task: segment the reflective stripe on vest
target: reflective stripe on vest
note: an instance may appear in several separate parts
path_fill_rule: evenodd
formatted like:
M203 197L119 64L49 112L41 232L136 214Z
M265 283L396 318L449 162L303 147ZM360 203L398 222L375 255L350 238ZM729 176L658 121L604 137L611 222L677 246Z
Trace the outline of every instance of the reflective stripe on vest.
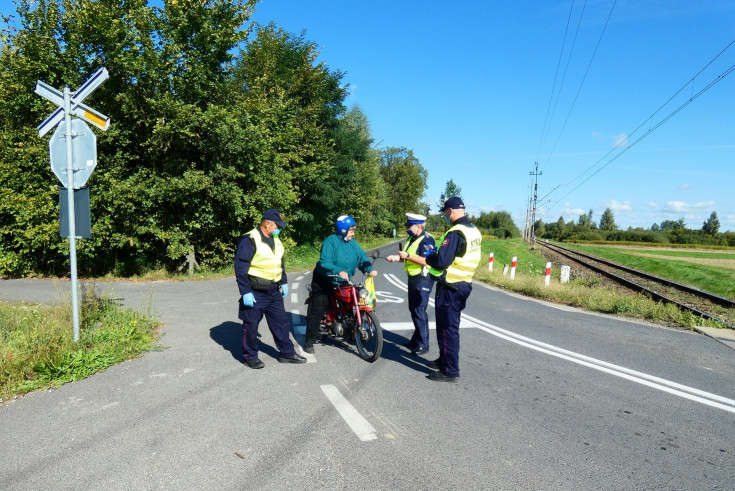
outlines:
M283 246L279 239L274 237L275 251L271 249L269 245L262 240L261 234L256 227L247 234L254 240L256 248L255 253L252 259L248 274L260 278L275 282L281 281L282 273L282 259L284 252Z
M456 224L449 229L441 238L439 247L440 249L447 234L451 232L456 231L462 234L466 242L465 252L463 256L456 256L452 264L446 269L446 275L445 280L447 283L466 282L471 282L475 272L481 260L481 245L482 237L480 231L475 227L469 227L463 224ZM430 267L430 273L434 276L439 277L445 272Z
M423 266L406 259L404 263L404 269L408 276L415 276L421 273L423 269ZM426 235L424 234L416 240L408 245L405 252L410 255L417 255L419 245L423 240Z

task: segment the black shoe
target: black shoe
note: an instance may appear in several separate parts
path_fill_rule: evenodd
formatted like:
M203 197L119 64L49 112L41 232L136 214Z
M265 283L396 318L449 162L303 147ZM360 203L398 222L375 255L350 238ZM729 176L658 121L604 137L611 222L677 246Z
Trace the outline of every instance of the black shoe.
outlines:
M409 341L409 342L404 343L401 345L405 348L410 349L408 350L413 351L417 348L416 346L413 342Z
M264 367L266 365L258 358L254 358L254 359L247 361L246 362L247 366L248 366L253 369L260 369Z
M430 348L428 347L424 348L414 348L412 351L412 355L417 356L423 355L429 352Z
M292 363L299 364L306 363L306 358L295 353L291 356L281 356L278 358L278 362L281 363Z
M313 345L307 345L303 347L303 351L306 353L310 354L314 354L315 352Z
M438 371L436 371L427 376L428 380L437 381L455 383L459 380L459 376L454 377L445 375Z
M440 364L440 358L435 359L437 360L433 360L428 362L428 366L429 368L437 370L440 369L441 365Z

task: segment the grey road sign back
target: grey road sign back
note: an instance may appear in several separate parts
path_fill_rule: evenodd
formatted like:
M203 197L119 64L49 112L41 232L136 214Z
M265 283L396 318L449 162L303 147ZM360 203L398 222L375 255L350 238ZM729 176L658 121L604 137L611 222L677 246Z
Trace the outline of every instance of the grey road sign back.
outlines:
M82 119L71 119L72 133L72 167L74 171L74 189L78 189L84 186L97 164L96 141L96 136ZM67 185L67 162L66 131L66 125L63 120L58 126L49 142L51 169L63 185Z

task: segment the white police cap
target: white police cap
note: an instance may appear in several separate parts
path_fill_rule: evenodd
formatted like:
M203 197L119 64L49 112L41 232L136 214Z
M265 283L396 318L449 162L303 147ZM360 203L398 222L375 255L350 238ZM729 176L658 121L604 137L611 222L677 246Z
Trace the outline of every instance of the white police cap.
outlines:
M418 224L422 224L426 221L426 217L423 215L412 213L405 213L407 220L406 222L408 226L409 225Z

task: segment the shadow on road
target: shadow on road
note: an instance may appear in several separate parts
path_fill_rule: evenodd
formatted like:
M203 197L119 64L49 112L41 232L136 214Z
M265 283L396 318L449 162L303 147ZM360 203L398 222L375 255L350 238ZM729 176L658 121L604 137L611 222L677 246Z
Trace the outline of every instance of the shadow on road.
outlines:
M409 368L422 373L429 373L433 370L428 367L428 362L437 358L439 354L431 351L423 356L414 356L406 349L402 345L410 339L400 335L389 331L383 330L384 343L381 358L393 361L401 364ZM434 345L432 349L437 349Z
M210 329L210 335L211 339L231 353L232 357L240 363L244 363L242 344L242 323L228 321L221 324ZM276 348L265 344L259 341L258 348L260 353L265 354L274 358L278 358L279 354ZM264 322L264 325L258 328L267 328ZM258 338L262 337L259 331Z

